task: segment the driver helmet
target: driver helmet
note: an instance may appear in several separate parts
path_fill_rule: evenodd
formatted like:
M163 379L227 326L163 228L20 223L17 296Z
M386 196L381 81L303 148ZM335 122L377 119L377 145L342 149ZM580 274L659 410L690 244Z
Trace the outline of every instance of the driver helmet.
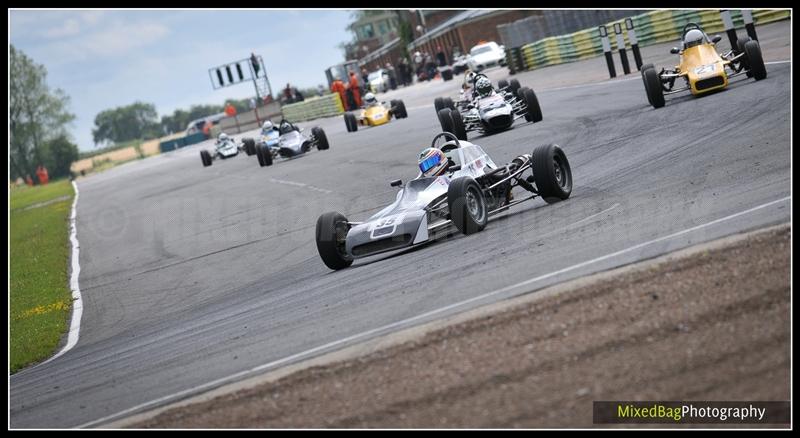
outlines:
M688 48L702 44L704 40L704 35L702 31L698 29L690 29L684 36L684 48Z
M448 164L448 159L440 149L428 147L422 151L419 156L419 168L423 177L428 177L437 176L443 173Z
M229 140L229 136L228 135L224 133L220 133L218 136L217 142L221 144Z
M475 83L475 87L478 94L482 97L486 97L492 93L493 89L491 82L488 78L484 77L479 77Z
M364 102L368 105L376 104L377 100L375 96L372 92L369 92L364 95Z
M262 132L265 133L274 128L274 126L272 122L268 120L269 121L265 121L262 126Z
M467 83L471 85L473 83L475 75L475 73L471 71L468 71L466 75L466 79Z

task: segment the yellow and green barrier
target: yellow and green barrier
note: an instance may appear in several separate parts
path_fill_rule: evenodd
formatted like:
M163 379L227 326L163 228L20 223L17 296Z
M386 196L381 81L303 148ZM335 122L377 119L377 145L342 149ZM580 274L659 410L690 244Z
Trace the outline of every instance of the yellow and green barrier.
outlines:
M340 97L338 93L333 93L322 96L310 98L301 102L285 105L281 108L285 118L294 122L305 121L323 117L335 116L343 113L344 109Z
M520 48L521 60L518 70L528 70L601 56L603 53L597 27L593 27L569 34L545 38L536 42L524 45ZM718 9L711 10L663 10L653 11L631 17L636 31L637 40L640 47L679 39L684 25L689 22L697 22L709 33L724 31L724 26ZM757 25L791 18L791 11L787 9L779 10L753 10L753 21ZM736 27L744 26L740 10L732 10L731 14ZM613 29L614 23L620 23L624 30L624 18L606 24L607 29ZM617 50L615 39L610 37L613 52ZM625 43L629 44L626 31L624 33Z

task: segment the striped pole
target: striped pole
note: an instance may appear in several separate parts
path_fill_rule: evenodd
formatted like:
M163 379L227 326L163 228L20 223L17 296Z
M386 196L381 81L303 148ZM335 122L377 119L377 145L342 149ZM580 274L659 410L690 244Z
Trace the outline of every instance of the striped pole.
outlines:
M749 37L753 40L758 40L753 20L752 11L750 10L742 10L741 12L745 25L746 31Z
M632 20L629 16L625 19L625 23L629 41L632 49L637 70L641 71L642 61L637 39Z
M617 45L619 52L620 57L623 68L624 74L629 74L630 72L629 64L625 47L624 37L623 37L621 25L620 23L615 23L614 28L616 36Z
M736 32L731 15L730 11L725 9L720 10L720 15L722 19L725 30L728 36L734 56L739 54L738 46L738 40Z
M612 55L610 43L607 32L607 29L605 25L601 25L599 28L599 34L601 38L603 49L604 54L606 59L609 72L611 78L616 77L616 73Z

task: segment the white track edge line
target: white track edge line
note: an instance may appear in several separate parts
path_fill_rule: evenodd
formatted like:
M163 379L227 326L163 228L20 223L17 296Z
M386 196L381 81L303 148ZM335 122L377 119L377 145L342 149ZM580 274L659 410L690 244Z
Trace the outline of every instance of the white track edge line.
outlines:
M72 183L75 193L75 197L73 201L70 218L70 240L72 249L71 254L71 268L70 287L72 294L72 313L70 326L66 345L56 354L39 365L47 363L59 357L74 347L78 342L80 330L80 324L82 316L82 299L78 280L80 272L79 257L79 243L77 237L76 216L79 193L76 182L73 179Z
M74 428L87 428L145 408L157 405L162 402L213 387L241 376L260 371L290 362L303 357L362 338L366 338L373 334L400 326L477 301L495 295L551 277L595 263L666 240L742 216L747 214L791 199L791 195L740 212L658 238L612 253L574 265L478 296L443 307L412 317L340 339L293 355L221 378L210 382L150 401L80 425Z

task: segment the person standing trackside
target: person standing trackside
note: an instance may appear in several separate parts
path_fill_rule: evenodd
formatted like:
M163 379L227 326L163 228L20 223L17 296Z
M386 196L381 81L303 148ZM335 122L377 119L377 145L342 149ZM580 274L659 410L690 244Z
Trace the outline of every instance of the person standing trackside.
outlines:
M350 80L349 84L353 94L353 97L356 107L357 108L361 106L361 100L359 87L359 83L357 77L355 73L351 71L350 74Z
M331 86L331 91L339 94L343 108L346 111L349 107L346 96L346 91L345 93L346 88L344 84L338 76L336 76Z
M389 77L390 83L390 87L393 91L397 89L397 81L396 72L394 68L390 62L386 62L386 69Z

